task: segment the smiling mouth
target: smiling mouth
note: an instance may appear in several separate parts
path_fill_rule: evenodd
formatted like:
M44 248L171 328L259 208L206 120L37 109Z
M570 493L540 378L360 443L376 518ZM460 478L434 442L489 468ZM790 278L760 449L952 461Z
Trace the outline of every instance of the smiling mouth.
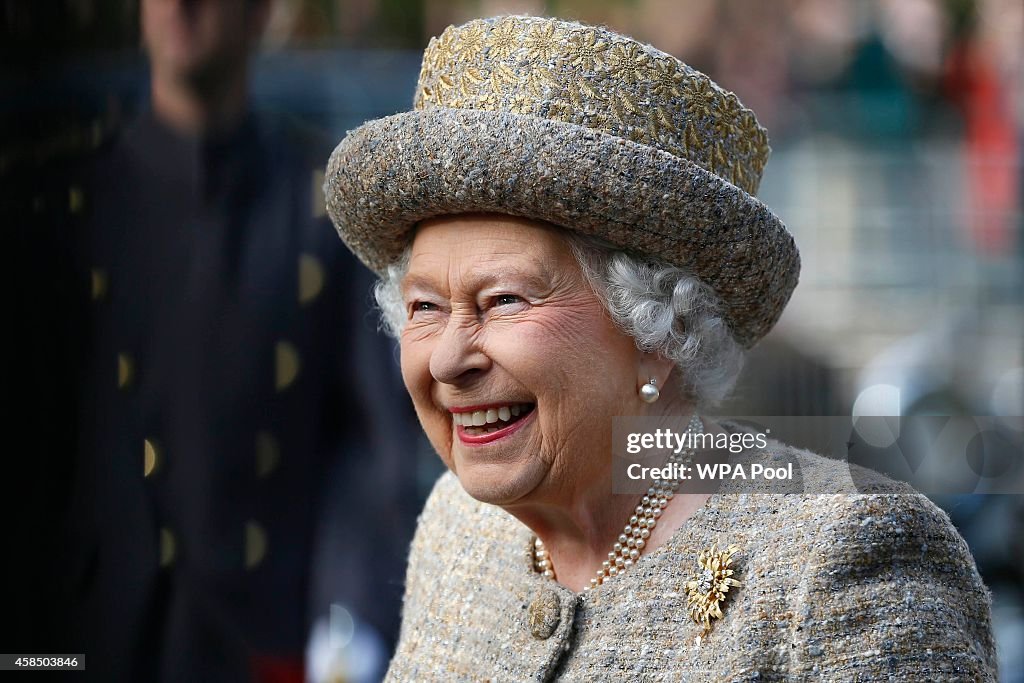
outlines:
M533 412L535 405L531 403L510 404L491 406L485 409L452 413L452 420L461 439L472 442L485 442L490 441L510 433L525 419Z

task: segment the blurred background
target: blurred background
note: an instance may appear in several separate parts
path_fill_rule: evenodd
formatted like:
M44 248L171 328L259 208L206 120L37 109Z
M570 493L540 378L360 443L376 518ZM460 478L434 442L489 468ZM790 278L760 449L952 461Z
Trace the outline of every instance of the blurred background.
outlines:
M1024 411L1024 248L1021 201L1024 184L1024 2L1017 0L449 0L274 0L250 73L252 109L287 113L324 132L333 143L364 120L410 109L422 48L449 24L500 13L546 14L607 25L674 54L737 94L768 130L773 150L759 196L782 217L794 235L804 261L800 284L778 328L752 354L737 396L723 411L747 415L998 415L1011 443L1020 443ZM79 189L56 170L98 154L148 105L151 79L140 32L140 6L136 0L1 1L0 50L3 54L0 159L5 215L18 217L17 230L30 233L39 222L59 223L80 209ZM967 539L993 596L1004 681L1024 681L1024 501L1023 497L977 493L937 498ZM319 638L311 634L306 674L317 680L374 679L340 663L357 637L326 637L323 633L356 633L344 606L333 603L323 611ZM418 506L438 471L432 454L419 447L414 488ZM14 296L32 297L34 284L13 283ZM393 633L380 638L383 661Z

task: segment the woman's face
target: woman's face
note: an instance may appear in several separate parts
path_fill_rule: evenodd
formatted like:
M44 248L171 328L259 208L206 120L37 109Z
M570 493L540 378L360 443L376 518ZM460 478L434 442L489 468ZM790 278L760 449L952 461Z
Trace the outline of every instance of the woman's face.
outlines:
M500 215L465 215L434 219L421 225L413 243L409 270L401 285L408 319L401 338L402 373L419 418L433 446L470 495L487 503L512 504L530 496L572 495L574 489L610 466L612 416L637 412L641 356L632 339L617 329L584 279L568 245L559 234L539 223Z

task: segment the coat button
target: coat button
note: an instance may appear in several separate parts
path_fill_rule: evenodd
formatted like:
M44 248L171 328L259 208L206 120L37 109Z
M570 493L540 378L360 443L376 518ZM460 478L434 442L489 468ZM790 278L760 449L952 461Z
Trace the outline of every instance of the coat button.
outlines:
M273 434L267 431L259 431L256 435L255 449L256 455L255 469L257 477L262 479L268 477L276 468L280 458L280 451L278 443Z
M129 353L118 353L117 360L117 385L120 390L128 390L133 386L135 379L135 363L134 359Z
M278 392L283 391L293 384L300 371L301 364L298 352L294 345L287 341L282 340L275 345L275 387Z
M81 188L73 185L68 190L68 206L70 213L77 214L81 212L84 205L85 196Z
M177 545L175 535L166 527L160 529L160 539L159 543L160 549L160 556L159 563L161 568L169 568L175 561L177 553Z
M251 520L246 523L245 530L245 569L252 570L258 567L264 560L267 550L267 536L262 526L254 520Z
M546 589L530 604L528 611L528 620L531 633L535 638L542 640L549 638L555 631L561 619L560 600L558 595L554 590Z
M109 276L106 270L99 268L92 268L90 272L90 291L91 299L96 302L104 300L107 294L109 287Z
M325 282L325 269L315 256L308 254L300 255L298 271L299 275L298 292L299 303L304 306L315 300L322 290Z
M159 470L162 464L161 450L157 442L151 439L144 439L144 477L148 478Z
M320 218L326 215L326 199L324 191L325 172L321 169L315 169L312 173L312 215L315 219Z

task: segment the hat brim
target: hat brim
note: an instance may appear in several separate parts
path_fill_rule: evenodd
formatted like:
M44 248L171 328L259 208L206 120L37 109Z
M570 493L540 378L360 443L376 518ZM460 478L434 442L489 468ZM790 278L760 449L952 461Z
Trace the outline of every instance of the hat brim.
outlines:
M791 235L777 216L750 194L689 161L660 150L574 124L505 112L435 108L408 112L368 122L345 136L329 159L325 187L328 212L345 244L369 267L382 276L408 246L417 223L430 217L475 212L502 213L546 222L602 238L629 251L654 257L687 269L712 287L722 300L724 316L739 344L750 347L775 324L798 281L799 255Z

